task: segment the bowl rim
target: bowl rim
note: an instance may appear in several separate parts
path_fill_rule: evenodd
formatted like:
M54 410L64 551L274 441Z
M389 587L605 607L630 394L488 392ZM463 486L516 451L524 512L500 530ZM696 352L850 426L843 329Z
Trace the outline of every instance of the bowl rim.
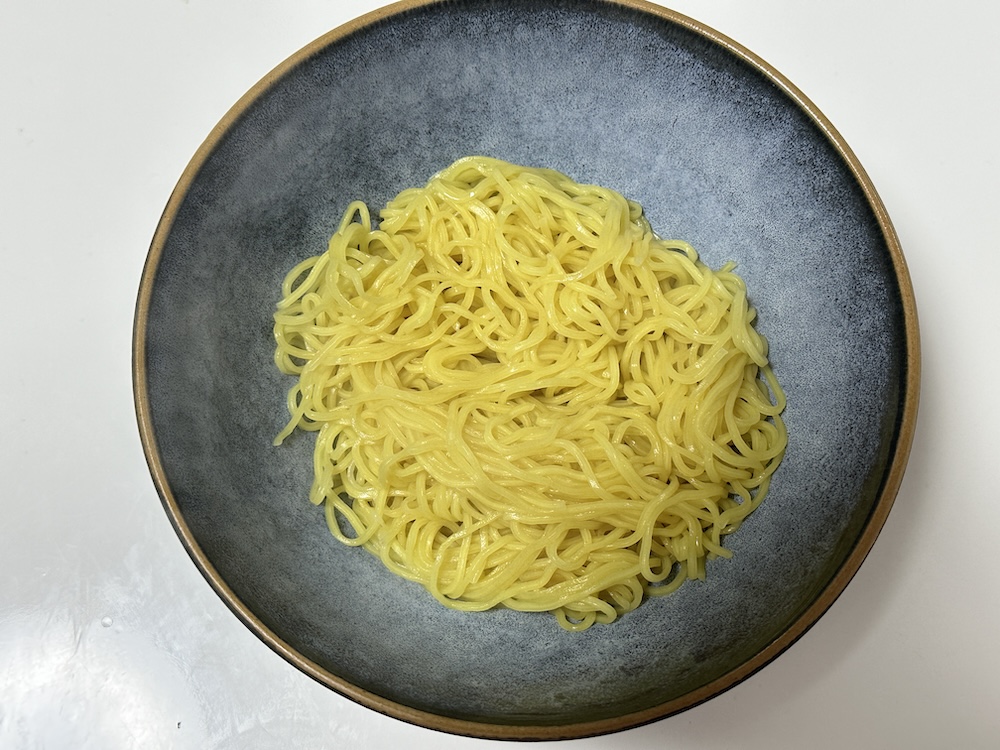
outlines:
M648 14L689 30L736 56L778 87L820 129L850 171L875 216L889 252L901 300L905 346L898 427L882 487L850 553L828 584L820 590L813 601L785 630L747 661L707 684L674 699L640 711L595 721L550 725L501 724L455 718L409 707L354 685L307 659L266 626L234 593L207 558L187 525L168 481L151 420L146 361L147 331L152 293L161 256L180 207L196 176L226 133L256 100L302 63L329 46L371 25L425 6L444 4L449 0L401 0L366 13L323 34L285 59L256 83L226 113L195 152L172 191L157 226L143 267L134 314L132 346L133 398L143 452L156 489L168 517L190 558L231 611L263 642L298 669L343 696L377 712L419 726L448 733L488 739L523 740L549 740L582 738L629 729L673 715L709 700L749 678L789 648L832 606L862 565L884 525L899 490L915 432L920 388L920 341L915 298L905 258L888 212L856 155L825 115L785 76L749 49L710 27L676 11L642 0L598 0L599 4L618 6Z

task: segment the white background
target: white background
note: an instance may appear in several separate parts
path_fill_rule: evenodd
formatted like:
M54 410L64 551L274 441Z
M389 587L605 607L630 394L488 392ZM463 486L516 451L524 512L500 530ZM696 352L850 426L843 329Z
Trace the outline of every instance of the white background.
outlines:
M176 0L12 1L0 4L0 358L0 748L476 748L502 744L449 736L390 720L340 697L290 667L240 624L197 572L167 521L146 469L135 425L130 376L131 317L143 262L160 213L188 160L226 110L269 69L322 33L378 5L377 0ZM1000 744L1000 573L996 387L1000 363L998 124L1000 4L967 0L944 5L922 1L678 0L672 6L741 42L783 72L832 120L868 170L897 228L913 278L922 330L923 384L920 417L908 471L885 529L858 575L832 609L796 645L757 675L705 705L649 726L610 736L541 746L565 748L987 748Z

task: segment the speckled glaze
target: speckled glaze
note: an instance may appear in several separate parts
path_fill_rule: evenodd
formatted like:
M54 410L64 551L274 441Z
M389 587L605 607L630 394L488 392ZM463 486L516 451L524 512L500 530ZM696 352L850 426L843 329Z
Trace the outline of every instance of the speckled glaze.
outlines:
M239 102L197 153L169 203L152 245L137 306L134 366L137 412L150 467L168 513L195 562L236 613L271 646L312 677L378 711L450 732L509 738L575 737L620 729L672 714L725 690L774 658L818 618L846 585L877 536L899 485L914 426L918 376L917 325L911 290L895 235L869 180L832 127L795 88L751 53L690 19L638 2L503 0L400 4L336 30L288 60ZM641 203L659 234L688 239L711 266L737 260L770 345L774 369L788 395L789 448L765 503L727 543L735 557L709 563L707 581L690 583L607 626L568 634L550 617L503 610L467 615L442 608L419 586L395 577L363 550L342 547L328 533L321 510L307 502L313 436L299 434L278 449L270 443L285 421L284 397L291 381L273 368L272 312L284 274L300 259L321 252L351 199L376 207L462 156L475 153L562 170L579 181L604 184Z

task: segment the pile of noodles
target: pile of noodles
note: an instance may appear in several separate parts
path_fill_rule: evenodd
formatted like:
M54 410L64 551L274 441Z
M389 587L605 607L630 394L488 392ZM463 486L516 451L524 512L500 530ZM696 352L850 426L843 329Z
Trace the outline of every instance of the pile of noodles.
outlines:
M330 532L345 545L363 545L395 573L423 584L442 604L466 611L501 606L527 611L551 611L569 630L612 621L650 596L674 591L686 578L703 578L706 558L730 555L721 543L762 500L787 441L780 417L785 399L768 365L766 341L754 330L744 282L727 266L712 272L687 243L657 238L637 204L608 189L576 183L560 173L471 156L435 175L424 188L404 190L383 209L376 229L363 202L350 205L325 254L308 259L288 273L275 317L276 364L299 378L287 397L291 419L276 444L297 428L317 432L311 501L325 506Z

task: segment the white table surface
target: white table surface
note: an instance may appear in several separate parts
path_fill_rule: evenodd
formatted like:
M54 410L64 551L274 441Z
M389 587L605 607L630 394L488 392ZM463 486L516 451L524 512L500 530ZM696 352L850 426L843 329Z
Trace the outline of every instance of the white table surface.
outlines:
M130 370L132 313L142 265L160 213L189 158L221 116L258 78L310 40L379 4L377 0L175 0L9 1L0 8L0 288L6 313L0 337L0 748L472 748L503 744L444 735L386 718L336 695L284 662L234 617L190 562L161 507L143 458L134 418ZM997 185L1000 4L988 2L737 0L678 0L671 6L738 40L783 72L829 117L866 166L898 230L915 286L922 334L923 382L919 423L908 470L889 520L861 571L833 607L799 642L760 673L709 703L648 726L611 736L543 745L564 748L1000 748L1000 569L996 543L1000 520L996 449L1000 407L994 384L1000 372L1000 190Z

